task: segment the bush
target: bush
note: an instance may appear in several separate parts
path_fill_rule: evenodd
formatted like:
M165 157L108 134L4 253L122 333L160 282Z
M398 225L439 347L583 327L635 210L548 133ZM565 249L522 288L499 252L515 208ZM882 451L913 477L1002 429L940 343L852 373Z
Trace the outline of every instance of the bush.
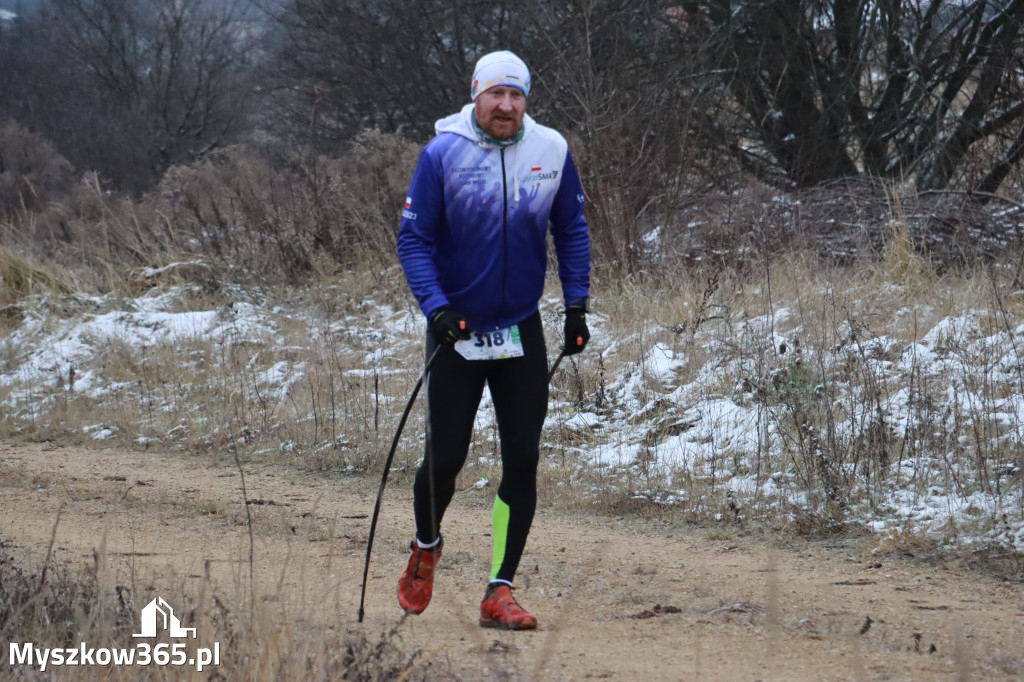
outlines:
M153 225L160 223L160 239L170 251L212 258L236 268L234 278L246 278L245 273L259 273L260 279L292 281L309 276L323 265L349 263L364 259L393 265L400 212L418 149L399 135L387 135L370 130L360 136L339 160L316 156L301 164L293 159L278 163L245 147L234 147L214 154L196 165L171 169L154 192L143 201L141 208Z
M399 135L367 130L339 158L280 156L241 145L213 152L199 162L170 169L156 188L138 202L106 191L98 175L89 172L76 183L70 165L51 151L48 145L11 123L0 130L5 173L0 173L0 206L9 209L7 221L0 221L0 238L36 260L85 271L99 289L138 288L140 270L188 262L196 272L214 273L222 281L296 282L342 265L366 261L385 268L396 264L396 240L401 208L420 148Z
M12 214L20 210L37 210L49 203L60 199L68 194L74 181L74 170L70 163L56 152L48 142L14 122L9 120L0 123L0 217Z

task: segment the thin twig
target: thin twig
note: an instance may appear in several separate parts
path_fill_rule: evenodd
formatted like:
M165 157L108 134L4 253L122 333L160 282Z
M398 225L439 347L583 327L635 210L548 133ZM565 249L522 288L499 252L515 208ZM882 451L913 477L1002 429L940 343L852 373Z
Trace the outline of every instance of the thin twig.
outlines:
M7 640L8 628L19 622L20 616L40 598L45 588L49 565L53 555L57 531L62 514L67 502L62 502L57 514L52 530L45 560L41 572L39 584L34 592L15 613L10 616L8 620L0 630L0 640Z
M244 472L238 453L237 446L233 450L234 459L240 475L243 502L247 518L247 522L249 538L249 554L248 559L249 565L250 587L250 625L254 617L255 603L254 556L254 539L252 525L252 520L247 493Z
M57 531L62 514L67 502L62 502L57 514L51 533L46 556L42 569L40 578L40 582L37 593L42 590L45 585L49 565L53 555L53 550L55 542Z

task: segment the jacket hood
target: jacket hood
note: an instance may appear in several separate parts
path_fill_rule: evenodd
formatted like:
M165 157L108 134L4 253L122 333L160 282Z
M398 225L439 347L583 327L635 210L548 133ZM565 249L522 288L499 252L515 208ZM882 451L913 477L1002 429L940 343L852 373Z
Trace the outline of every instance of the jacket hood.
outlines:
M482 147L496 147L493 144L481 138L478 134L473 120L475 103L468 103L458 112L436 121L435 126L435 132L438 136L442 133L454 133L470 140ZM535 121L528 114L524 114L523 123L523 139L530 135L536 125Z

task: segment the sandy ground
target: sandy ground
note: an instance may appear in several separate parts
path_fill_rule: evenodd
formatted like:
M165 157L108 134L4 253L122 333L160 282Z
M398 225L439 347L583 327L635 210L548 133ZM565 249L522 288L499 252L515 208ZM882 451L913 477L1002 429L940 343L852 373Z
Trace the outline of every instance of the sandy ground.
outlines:
M446 547L430 608L422 616L406 618L398 627L401 644L421 648L425 678L547 680L1024 680L1024 587L944 566L873 555L853 540L815 542L688 527L675 523L539 510L518 579L517 598L541 620L538 631L514 633L480 629L476 620L490 558L490 488L459 492L445 522ZM103 546L113 580L134 586L137 594L182 591L209 569L219 590L243 592L248 582L249 535L238 472L232 462L136 451L80 449L43 444L0 444L0 534L27 560L41 561L53 536L58 559L85 564ZM377 483L369 478L318 477L275 466L251 466L245 472L252 517L257 595L279 602L297 623L334 621L349 630L381 633L401 619L394 593L411 532L411 497L407 481L389 486L375 544L363 625L356 622L366 538Z

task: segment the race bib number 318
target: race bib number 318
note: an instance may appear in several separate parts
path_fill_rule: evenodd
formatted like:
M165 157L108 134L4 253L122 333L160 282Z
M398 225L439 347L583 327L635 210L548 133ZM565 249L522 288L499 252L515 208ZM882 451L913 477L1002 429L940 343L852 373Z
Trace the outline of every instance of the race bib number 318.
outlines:
M471 339L458 341L455 345L456 351L468 360L489 360L522 357L524 353L519 331L518 325L512 325L511 327L487 332L473 332Z

